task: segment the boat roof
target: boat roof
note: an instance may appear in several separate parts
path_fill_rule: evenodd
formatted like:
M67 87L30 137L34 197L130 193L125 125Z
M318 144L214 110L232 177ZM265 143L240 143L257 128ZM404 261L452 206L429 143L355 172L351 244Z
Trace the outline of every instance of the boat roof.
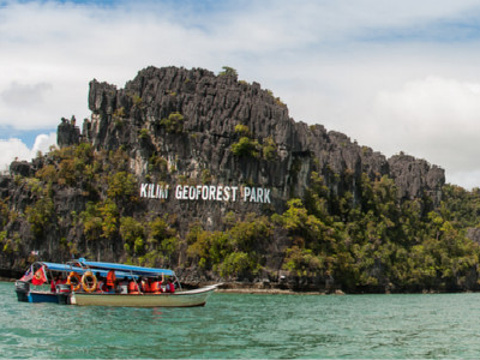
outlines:
M126 274L124 276L132 275L143 276L152 276L159 275L176 276L173 270L164 269L156 268L152 268L130 265L121 264L115 263L101 262L89 261L83 258L73 261L74 264L77 263L85 267L90 268L93 272L98 270L103 271L115 270L117 276L122 276L122 274Z
M64 264L48 262L36 262L41 265L45 265L49 270L56 271L60 271L64 272L73 271L81 273L83 273L85 270L79 267L74 266L70 264Z
M83 268L78 266L74 266L74 263L61 264L57 263L45 262L37 262L37 264L44 265L47 269L51 271L68 272L75 272L79 274L79 275L83 275L88 269ZM106 277L109 271L100 269L95 271L96 275L100 275ZM131 273L115 272L120 277L129 277Z

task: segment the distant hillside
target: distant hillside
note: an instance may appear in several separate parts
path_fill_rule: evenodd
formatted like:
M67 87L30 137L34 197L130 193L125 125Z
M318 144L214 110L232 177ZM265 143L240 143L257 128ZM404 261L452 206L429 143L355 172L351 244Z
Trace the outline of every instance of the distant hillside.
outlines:
M35 257L30 251L37 251L43 259L61 261L74 256L173 267L189 281L205 281L217 279L259 281L299 289L341 289L349 291L416 291L424 289L476 289L478 276L474 267L478 244L465 237L466 228L475 226L474 221L457 224L455 239L462 245L462 251L441 250L464 264L461 270L452 270L440 255L437 260L428 246L433 239L443 246L442 237L450 220L445 213L445 189L450 195L454 188L445 185L444 170L412 156L401 154L389 159L367 147L360 146L341 133L328 131L321 125L308 126L289 117L287 106L269 90L239 80L235 70L227 67L218 75L204 69L164 68L149 67L143 70L122 89L94 80L90 83L89 104L93 116L84 120L81 132L74 120L62 119L58 129L59 148L30 162L13 162L10 175L0 178L0 239L3 245L0 268L20 269ZM417 270L428 265L432 255L435 270ZM285 283L278 283L280 274L285 276Z

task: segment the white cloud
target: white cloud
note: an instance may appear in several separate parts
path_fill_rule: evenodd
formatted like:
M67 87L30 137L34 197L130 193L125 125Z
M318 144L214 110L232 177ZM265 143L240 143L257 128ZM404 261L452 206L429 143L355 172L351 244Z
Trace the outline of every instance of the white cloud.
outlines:
M39 151L44 154L48 152L51 145L56 145L56 133L47 134L41 134L37 136L33 148L29 148L19 139L15 138L11 138L7 140L0 140L0 174L8 171L10 163L15 160L23 160L30 161L37 156Z
M33 106L44 101L45 93L51 90L51 84L43 83L39 83L32 85L19 84L16 82L12 82L9 87L0 94L0 96L7 106L21 107L26 105Z
M402 144L402 149L419 157L423 157L433 163L441 164L448 169L447 174L466 173L472 166L478 162L478 134L480 134L480 83L461 82L457 80L434 77L429 77L424 79L405 83L403 87L397 91L383 91L378 94L374 105L375 115L369 124L370 130L369 136L371 141L378 144L384 143L383 148L389 153L395 152L394 145ZM389 144L386 139L394 140Z
M41 134L37 136L35 142L31 151L36 155L39 151L43 154L49 152L51 146L57 144L56 141L56 137L57 137L56 133L51 133L49 134Z
M0 128L12 128L16 130L55 129L62 117L76 116L79 121L90 115L87 106L88 82L94 78L121 86L148 65L199 67L219 72L224 64L236 68L241 79L260 82L264 88L269 88L287 104L295 120L324 124L327 129L341 131L361 143L390 155L402 150L447 168L447 180L468 178L457 174L469 173L480 182L475 135L478 131L476 93L480 78L478 67L480 60L480 32L475 23L480 7L477 0L439 0L384 2L371 0L311 1L271 0L255 1L251 0L216 2L128 1L124 0L104 5L100 2L8 1L0 8L0 72Z

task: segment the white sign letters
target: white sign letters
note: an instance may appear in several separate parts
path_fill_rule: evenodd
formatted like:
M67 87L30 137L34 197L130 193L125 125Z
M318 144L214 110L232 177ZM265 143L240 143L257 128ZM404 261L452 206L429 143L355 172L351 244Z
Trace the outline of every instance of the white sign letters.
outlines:
M174 196L176 200L197 201L213 201L234 202L239 201L246 202L267 204L271 203L270 194L270 189L261 187L235 186L211 185L177 185L174 189ZM142 183L140 187L140 197L154 199L169 199L169 185Z

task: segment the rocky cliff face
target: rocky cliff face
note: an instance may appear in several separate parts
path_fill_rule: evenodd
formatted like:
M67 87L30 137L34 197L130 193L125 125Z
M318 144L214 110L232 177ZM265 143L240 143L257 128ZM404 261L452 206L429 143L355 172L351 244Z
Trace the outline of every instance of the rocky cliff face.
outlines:
M302 197L309 184L312 171L320 173L333 191L358 193L357 184L362 173L366 173L371 179L387 175L393 178L398 186L399 198L409 199L433 194L434 202L439 200L445 179L443 170L411 156L399 155L387 160L383 155L367 147L355 144L344 134L327 130L321 125L310 126L289 117L287 106L267 90L263 90L258 83L249 84L237 80L235 74L216 75L203 69L159 68L149 67L139 72L136 78L126 84L124 89L94 80L90 83L89 106L93 114L91 121L84 122L83 135L97 148L115 149L122 146L128 150L132 160L132 167L139 179L153 181L166 180L172 182L181 177L195 184L205 182L202 176L208 175L209 184L250 184L271 189L273 211L280 212L289 197ZM160 179L150 163L154 156L166 159L170 170L168 178ZM236 153L231 149L244 136L255 145L256 156L248 152ZM243 206L236 211L248 211Z

